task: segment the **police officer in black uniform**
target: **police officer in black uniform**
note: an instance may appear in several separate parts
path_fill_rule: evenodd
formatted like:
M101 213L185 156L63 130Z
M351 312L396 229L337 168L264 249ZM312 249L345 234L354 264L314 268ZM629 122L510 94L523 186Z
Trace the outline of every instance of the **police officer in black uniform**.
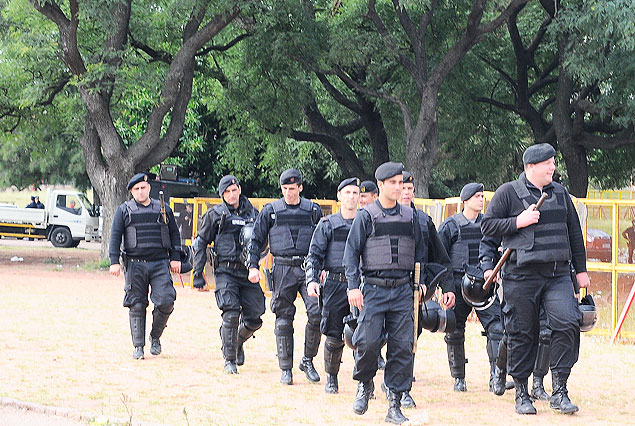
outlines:
M419 222L421 233L421 237L424 244L423 264L422 268L429 262L437 263L445 267L448 271L445 278L441 281L452 281L450 259L437 231L433 221L425 212L416 208L414 203L415 195L414 177L410 172L403 170L403 189L400 198L397 200L399 204L410 206L414 209L414 215ZM402 408L415 408L416 404L409 391L402 392L401 405Z
M508 336L508 369L516 387L516 412L520 414L535 414L536 410L531 401L527 388L527 379L534 367L539 340L539 305L544 304L549 326L552 332L550 366L552 371L553 393L550 399L550 408L568 414L578 411L578 407L570 401L567 388L567 380L579 354L580 330L580 313L570 273L571 263L577 273L576 278L579 287L586 288L589 284L583 235L575 208L566 189L552 180L555 169L555 150L548 144L537 144L527 149L523 156L525 170L516 181L509 182L499 187L489 205L482 222L482 232L486 236L502 238L502 247L513 249L512 254L503 269L503 314L506 332ZM535 210L535 204L543 192L549 195L539 211ZM487 277L492 273L493 265L484 265Z
M360 208L375 201L378 196L378 191L377 187L375 183L371 181L363 181L360 185L360 197L359 204Z
M246 227L252 227L258 213L246 196L242 195L240 183L234 175L226 175L220 180L218 192L223 201L205 212L193 244L194 253L194 287L203 288L206 283L203 272L207 257L206 248L213 242L215 257L214 274L216 286L215 295L218 307L222 312L222 324L220 330L223 356L225 360L224 371L228 374L238 374L237 365L244 365L244 354L243 345L262 325L261 317L265 311L265 296L259 285L248 280L248 271L246 265L246 253L248 248L245 239Z
M149 287L151 287L150 297L154 305L152 327L149 339L151 344L150 353L158 356L161 352L160 338L174 307L176 295L170 272L179 273L181 269L181 255L180 236L172 210L165 203L165 221L162 215L160 201L149 198L150 186L147 173L139 173L132 177L127 186L133 198L119 206L114 215L109 246L110 270L111 275L119 276L121 271L120 258L120 248L123 237L125 269L125 293L123 305L129 308L130 325L135 359L144 359L146 312Z
M324 345L324 361L327 377L325 389L326 393L338 393L338 376L344 344L342 337L344 328L343 318L351 312L347 297L347 283L342 262L346 240L347 236L356 213L359 200L359 186L360 182L358 178L347 178L338 185L337 198L341 205L339 212L322 218L314 232L306 261L306 278L308 295L315 297L322 296L323 303L320 330L326 337ZM325 278L323 286L319 285L321 271L325 271Z
M276 344L282 384L289 385L293 383L292 375L293 355L293 321L296 309L294 303L299 292L305 304L308 320L305 330L304 356L299 366L310 382L317 382L321 379L314 367L312 359L317 355L320 341L320 323L321 317L317 299L308 296L303 268L304 259L307 254L313 232L322 215L320 206L300 196L302 189L302 176L297 169L288 169L280 175L280 185L284 197L265 206L256 219L249 251L249 280L254 283L260 282L260 274L258 267L259 254L269 239L270 250L274 257L274 264L272 274L272 289L271 310L276 316L275 326Z
M467 264L475 266L479 265L479 245L482 237L481 228L482 215L481 211L484 204L484 186L480 183L469 183L461 189L460 198L463 204L463 210L445 220L439 228L439 235L451 258L456 300L454 311L456 319L456 328L454 332L446 334L445 339L451 376L455 379L454 391L465 392L467 388L465 377L465 326L467 318L472 311L472 306L465 302L461 294L461 283L465 271L463 265ZM494 391L494 383L499 345L503 336L503 328L501 320L501 308L497 297L491 306L483 310L476 310L476 314L484 329L487 337L487 352L490 364L490 391Z
M344 263L348 285L348 297L350 305L360 309L357 327L353 335L353 343L356 348L353 378L359 381L357 394L353 406L353 411L360 415L366 412L369 400L374 391L373 379L377 370L377 359L381 346L383 328L387 332L388 344L384 380L388 390L389 409L385 421L400 424L408 420L400 410L402 393L411 389L413 370L413 294L411 273L415 263L424 261L425 244L423 240L419 222L415 217L413 208L397 203L403 188L403 164L390 162L381 165L375 173L379 189L379 199L359 210L354 220L346 243ZM443 296L443 302L450 308L454 302L454 293L446 292ZM360 286L360 256L362 260L363 282Z

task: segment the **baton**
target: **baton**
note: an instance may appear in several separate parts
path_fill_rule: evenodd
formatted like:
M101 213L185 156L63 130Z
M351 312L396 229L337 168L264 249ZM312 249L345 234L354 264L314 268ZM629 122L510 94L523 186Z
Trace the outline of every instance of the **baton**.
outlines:
M496 276L499 272L503 265L507 260L511 254L512 250L511 248L507 248L493 270L492 274L490 276L485 282L483 286L483 291L487 292L492 284ZM535 206L534 211L539 209L542 205L548 196L544 191Z
M414 340L412 352L414 354L416 353L417 345L418 333L419 295L419 285L421 269L421 266L419 262L416 262L414 266L414 289L413 294L414 298L413 302L414 324Z

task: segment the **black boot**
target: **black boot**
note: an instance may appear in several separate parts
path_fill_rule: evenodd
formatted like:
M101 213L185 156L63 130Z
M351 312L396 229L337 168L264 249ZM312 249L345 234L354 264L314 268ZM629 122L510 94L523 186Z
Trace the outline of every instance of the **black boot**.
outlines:
M353 410L355 414L362 415L367 411L368 407L368 400L372 397L374 390L374 384L372 379L366 382L359 382L356 397L353 404Z
M457 392L467 392L467 387L466 383L465 378L456 378L455 380L454 387L454 391Z
M245 361L245 356L244 352L243 345L246 341L254 335L255 331L261 327L262 322L260 321L258 322L252 321L248 324L243 323L245 322L241 322L238 328L238 342L236 358L236 364L241 367Z
M136 359L144 359L145 330L146 314L146 307L140 304L137 304L130 307L129 314L130 325L132 341L134 347L133 358Z
M337 375L333 375L327 373L325 389L325 392L331 394L337 394L339 389L338 386L338 380Z
M144 347L142 346L137 346L134 348L133 357L135 359L144 359Z
M514 378L514 382L516 393L515 402L516 400L516 414L536 414L536 410L532 403L528 393L527 379L522 380Z
M344 343L341 339L338 339L327 335L324 347L324 361L325 371L327 374L327 380L325 388L325 393L338 393L338 381L337 376L339 372Z
M281 379L280 378L280 383L284 385L292 385L293 383L292 372L289 368L289 370L282 370Z
M152 312L153 317L152 328L150 334L151 349L150 350L151 354L158 355L161 353L161 347L159 339L167 325L167 322L174 309L173 304L168 304L166 305L155 306Z
M416 408L416 404L414 400L410 394L409 391L403 391L400 403L401 407L406 408Z
M538 400L542 400L546 401L550 400L550 395L545 391L543 383L543 377L534 375L536 374L534 372L533 379L532 388L530 396L534 401Z
M319 326L322 317L317 317L309 316L305 329L305 334L304 355L299 365L299 369L304 372L308 380L312 382L319 382L320 378L313 364L312 360L317 354L321 338Z
M299 369L305 373L307 379L312 382L319 382L320 378L313 364L312 359L313 358L303 357L299 365Z
M162 349L161 346L159 338L155 338L150 335L149 339L151 344L150 353L155 356L160 354Z
M225 363L224 368L224 372L227 374L238 374L237 367L235 362L231 360L226 360Z
M386 422L396 424L401 424L409 420L405 417L401 411L401 400L402 396L401 392L397 392L389 391L388 395L389 407L388 412L385 419Z
M494 374L494 378L490 384L490 391L499 396L503 395L506 389L506 370L501 369L497 366L495 366Z
M567 382L570 373L561 373L552 371L553 389L553 393L550 399L550 407L555 410L559 411L564 414L572 414L578 411L580 409L570 401L568 394Z

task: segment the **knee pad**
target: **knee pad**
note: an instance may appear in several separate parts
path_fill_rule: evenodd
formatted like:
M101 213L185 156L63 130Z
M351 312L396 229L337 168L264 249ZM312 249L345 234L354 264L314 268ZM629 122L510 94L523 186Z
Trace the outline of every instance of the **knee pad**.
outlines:
M155 307L158 311L165 315L169 315L173 312L174 308L174 304L172 303L170 304L168 304L156 306Z
M222 313L223 325L230 326L238 326L240 313L237 311L226 311Z
M487 331L487 335L488 339L493 340L501 340L503 336L503 328L501 322L493 322L489 327Z
M249 330L253 332L254 332L261 328L263 323L261 319L257 319L259 320L243 320L243 326Z
M465 340L464 334L464 330L455 330L455 331L451 333L447 333L444 339L447 345L454 345L463 344Z
M275 326L274 333L277 335L293 335L293 320L289 318L276 318L275 322Z
M336 351L344 347L344 341L330 336L327 336L325 342L325 348L329 348L327 349L331 351Z
M319 328L321 320L321 316L314 316L310 315L309 317L308 315L308 324L310 327Z
M137 303L129 307L130 312L133 313L138 314L142 313L145 314L146 310L146 306L140 303Z

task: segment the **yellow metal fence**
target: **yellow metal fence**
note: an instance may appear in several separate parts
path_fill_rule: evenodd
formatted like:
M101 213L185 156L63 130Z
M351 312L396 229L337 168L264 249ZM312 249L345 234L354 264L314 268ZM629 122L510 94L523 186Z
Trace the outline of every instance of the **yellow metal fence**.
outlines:
M635 247L635 238L630 245L627 239L629 227L635 226L635 200L604 197L599 198L573 199L584 231L587 250L587 268L592 281L589 292L593 294L599 313L599 324L589 333L610 336L617 325L618 317L635 282L635 265L632 258ZM204 213L213 206L221 202L221 198L171 198L170 202L181 231L184 245L191 246L191 238L196 235L198 224ZM415 205L430 215L437 227L448 217L460 211L460 198L455 197L444 199L415 199ZM622 337L635 338L635 314L629 313L620 333ZM338 203L333 200L312 200L320 205L325 215L338 211ZM259 210L274 199L253 198L249 200ZM174 283L176 285L191 286L192 279L191 274ZM264 261L262 267L270 267L273 261L270 254ZM213 274L207 272L208 265L206 265L206 275L208 282L213 288ZM487 191L485 195L487 205L494 193ZM264 280L260 285L266 290Z

